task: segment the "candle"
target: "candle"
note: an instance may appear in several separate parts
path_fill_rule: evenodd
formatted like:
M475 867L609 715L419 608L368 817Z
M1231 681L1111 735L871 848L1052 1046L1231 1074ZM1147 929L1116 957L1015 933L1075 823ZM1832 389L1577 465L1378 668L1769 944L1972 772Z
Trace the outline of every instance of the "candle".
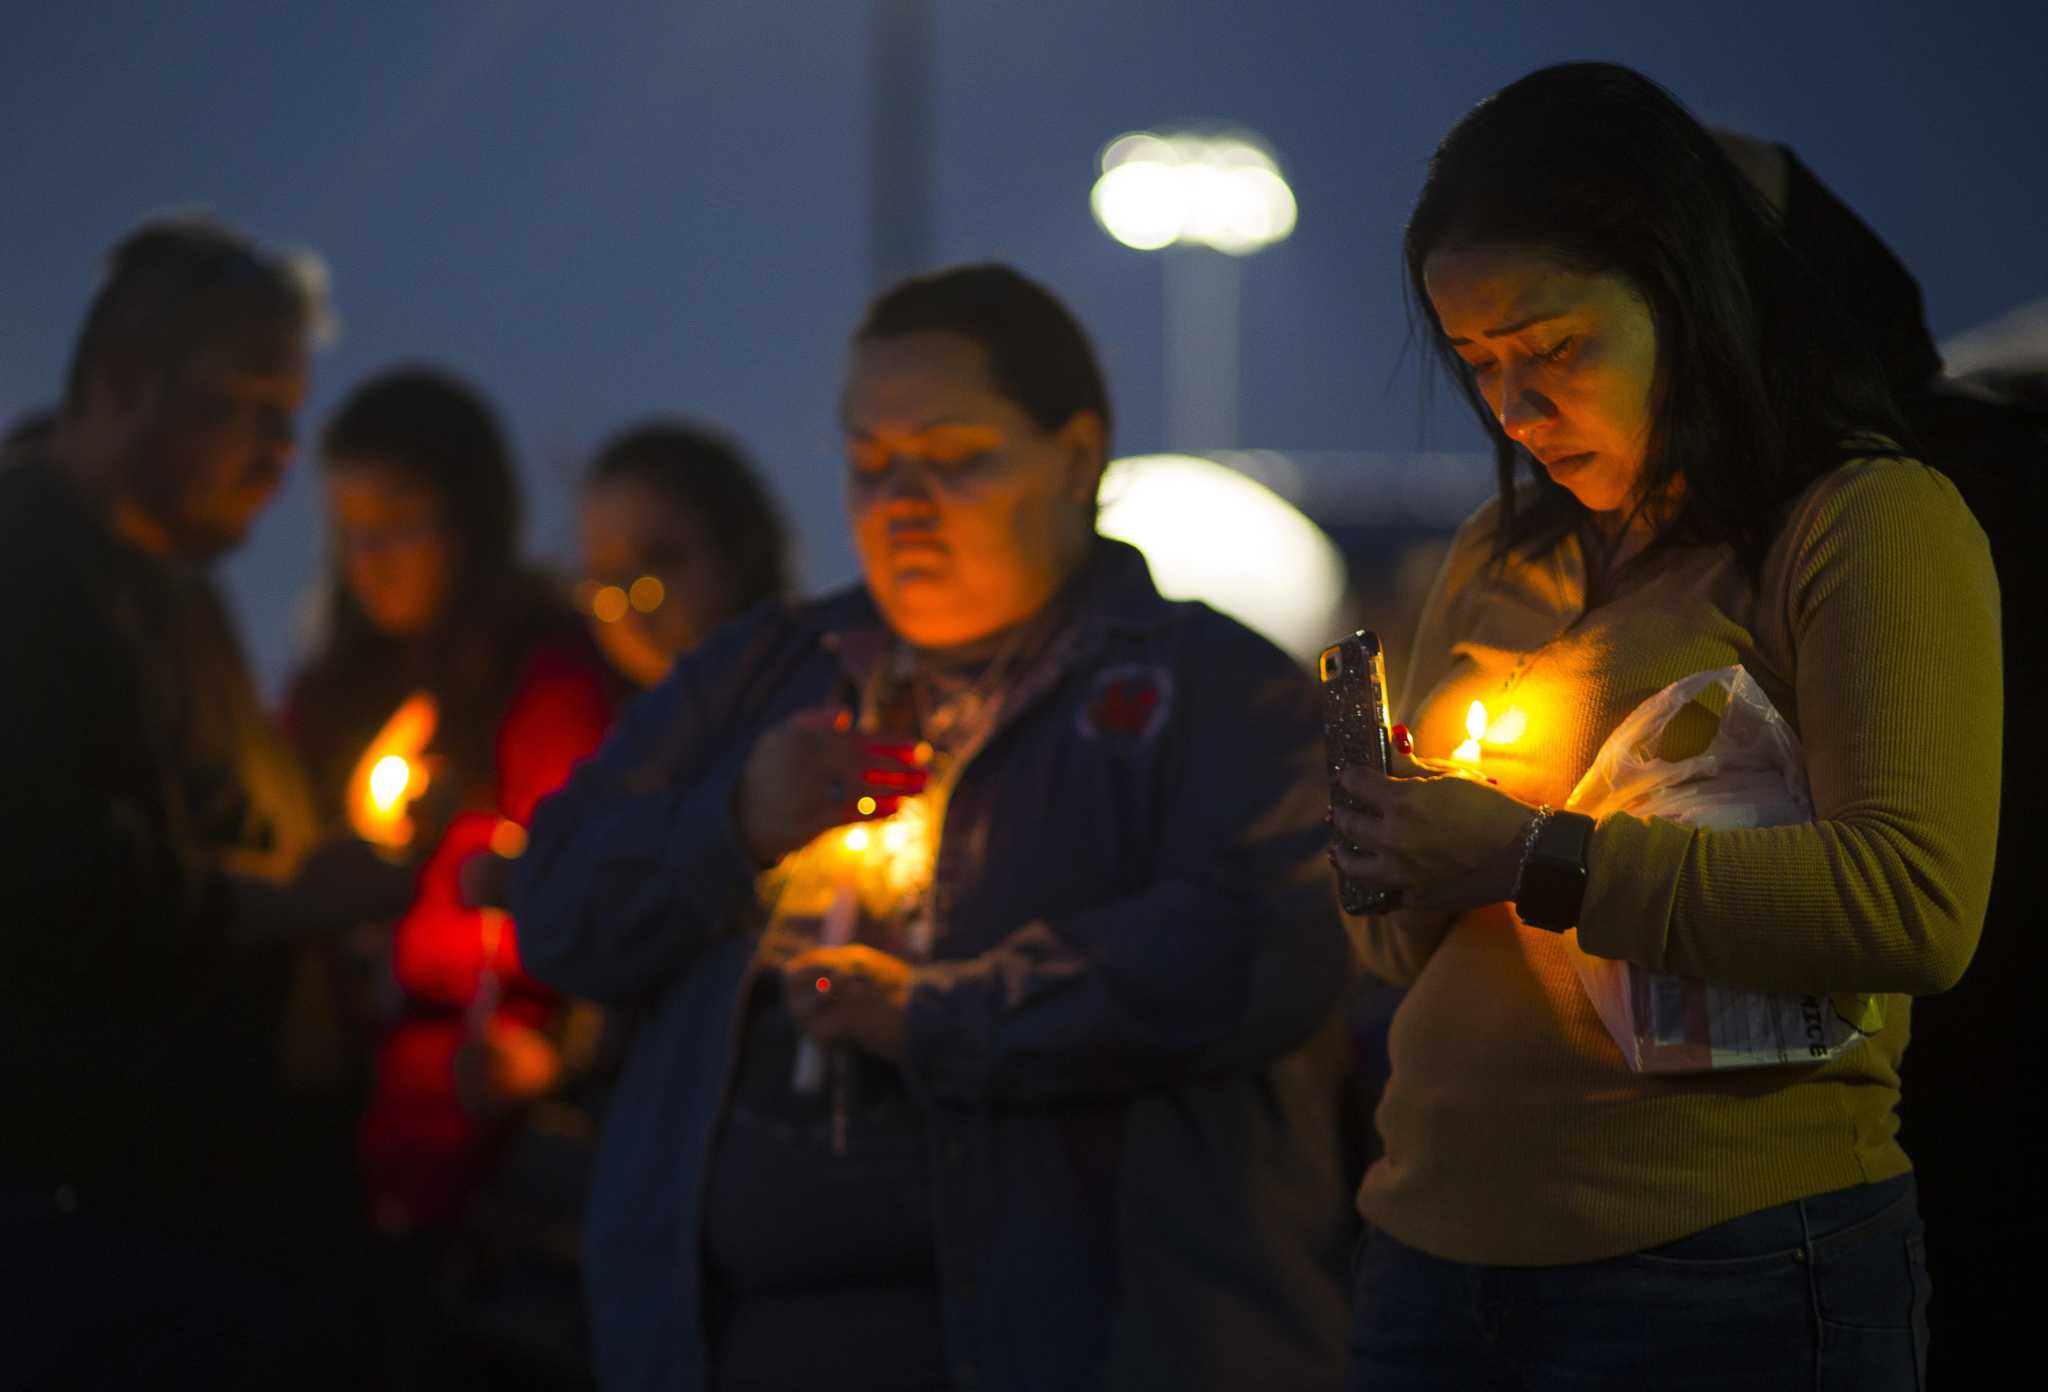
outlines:
M1501 747L1517 743L1527 732L1527 716L1520 706L1512 707L1501 716L1491 719L1483 701L1474 700L1468 708L1465 724L1468 738L1458 745L1452 756L1454 761L1475 769L1482 763L1483 747Z
M345 803L352 828L361 839L388 850L400 850L409 844L415 831L408 814L410 804L426 791L430 777L422 752L433 736L437 721L437 706L432 696L421 691L403 701L366 748L351 776Z
M1468 738L1457 747L1452 756L1456 762L1477 766L1482 759L1481 740L1487 730L1487 711L1482 701L1474 700L1468 708L1465 723Z
M841 883L835 890L831 903L820 926L819 945L826 947L842 946L852 942L858 923L858 900L851 883ZM799 1043L791 1081L793 1092L812 1095L824 1086L826 1065L825 1051L815 1038L806 1035ZM829 978L819 977L817 990L829 991Z

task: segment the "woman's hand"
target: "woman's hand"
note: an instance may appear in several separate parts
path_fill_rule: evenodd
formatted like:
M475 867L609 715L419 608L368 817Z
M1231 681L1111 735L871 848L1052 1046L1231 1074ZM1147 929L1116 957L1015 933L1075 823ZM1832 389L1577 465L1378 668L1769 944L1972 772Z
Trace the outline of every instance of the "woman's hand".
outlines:
M908 961L862 944L812 949L790 960L783 968L785 998L798 1025L825 1046L847 1041L882 1059L901 1065L905 1052L906 1018L912 969Z
M512 1019L491 1017L479 1032L468 1032L453 1061L457 1101L470 1116L481 1119L498 1116L515 1107L541 1097L553 1088L563 1069L559 1053L546 1035Z
M734 807L735 826L745 850L762 866L772 865L833 826L892 815L903 797L922 793L929 779L922 748L913 738L855 731L845 712L808 711L762 734L743 767Z
M1535 810L1485 781L1454 769L1425 765L1396 748L1390 777L1362 767L1343 770L1339 782L1360 808L1332 807L1332 822L1338 834L1330 852L1334 866L1364 889L1398 889L1402 908L1461 911L1511 899L1519 873L1524 837ZM1358 855L1347 851L1346 843L1359 847Z

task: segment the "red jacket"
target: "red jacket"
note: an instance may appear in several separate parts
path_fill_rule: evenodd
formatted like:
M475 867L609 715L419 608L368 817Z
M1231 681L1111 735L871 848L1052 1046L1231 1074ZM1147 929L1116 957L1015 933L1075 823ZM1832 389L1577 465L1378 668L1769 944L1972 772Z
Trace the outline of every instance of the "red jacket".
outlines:
M468 1019L485 967L486 914L463 906L459 886L459 868L470 856L486 851L501 820L525 826L539 800L564 782L575 764L600 744L612 715L608 677L586 648L559 642L538 650L522 674L496 733L494 806L458 814L422 866L414 901L395 929L392 966L406 1004L403 1016L379 1042L372 1096L358 1139L366 1194L378 1226L405 1231L448 1224L488 1161L494 1128L467 1113L456 1100L453 1061L474 1026ZM550 990L522 972L514 923L502 916L493 966L501 988L496 1016L541 1029L551 1020L560 1002Z

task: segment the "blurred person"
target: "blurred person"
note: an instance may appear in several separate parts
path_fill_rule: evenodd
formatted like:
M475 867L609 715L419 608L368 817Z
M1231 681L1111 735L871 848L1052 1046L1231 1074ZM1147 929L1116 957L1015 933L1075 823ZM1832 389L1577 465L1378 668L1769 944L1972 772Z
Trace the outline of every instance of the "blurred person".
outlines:
M656 686L677 660L726 622L790 590L785 526L766 487L738 445L711 430L681 421L650 421L631 427L604 444L584 478L579 518L585 580L580 598L588 614L603 595L603 613L592 613L595 640L616 669L638 688Z
M56 432L57 414L56 408L36 408L22 413L9 422L0 438L0 468L17 461L44 454Z
M0 479L0 562L11 658L0 717L0 889L9 907L0 938L0 1168L9 1380L153 1387L184 1376L218 1386L269 1386L316 1334L327 1197L308 1168L324 1138L292 1042L311 1021L300 986L327 938L387 901L391 880L346 842L319 853L302 774L267 722L209 569L242 539L273 493L287 461L323 306L317 265L266 250L210 216L145 222L114 246L74 350L55 419L14 432Z
M1935 1385L1989 1380L2020 1354L2023 1249L2042 1186L2042 1147L2048 1143L2048 1089L2023 1031L2031 1016L2027 992L2040 976L2030 853L2048 812L2040 749L2028 728L2045 677L2042 644L2029 599L2048 594L2035 522L2042 515L2048 472L2048 375L1986 372L1951 379L1927 325L1920 288L1901 260L1788 147L1723 130L1716 135L1776 211L1784 236L1829 287L1869 344L1930 464L1948 474L1986 532L2002 589L2005 690L2002 802L1997 858L1981 942L1972 969L1955 989L1916 1005L1901 1113L1902 1136L1913 1156L1928 1222L1928 1263L1935 1290L1930 1306L1930 1376Z
M781 515L739 445L710 429L683 421L660 420L633 425L604 443L584 474L580 500L581 602L598 645L623 678L650 687L713 630L758 605L785 598L787 539ZM462 1215L463 1244L489 1279L477 1281L471 1318L557 1370L581 1370L589 1360L581 1287L580 1234L597 1130L631 1023L579 1001L571 1005L559 1030L561 1067L552 1086L532 1104L506 1137ZM505 877L515 860L491 852L463 864L463 896L473 903L503 906ZM485 1061L472 1044L457 1055L458 1077Z
M794 609L764 608L717 634L627 712L603 751L540 809L511 885L531 969L560 989L632 1007L639 1021L601 1141L586 1258L600 1378L610 1388L1334 1387L1341 1363L1349 1153L1341 1128L1343 1039L1332 1010L1349 979L1349 947L1320 876L1321 746L1314 694L1296 665L1265 641L1200 604L1164 602L1137 551L1095 533L1095 498L1110 436L1110 403L1089 341L1064 305L1007 267L978 265L909 280L878 298L853 336L844 395L847 517L866 583Z
M1370 969L1410 987L1391 1027L1392 1077L1377 1116L1387 1152L1366 1174L1359 1203L1373 1230L1358 1262L1352 1384L1363 1387L1919 1387L1925 1379L1927 1277L1914 1183L1895 1115L1911 998L1948 989L1968 964L1982 922L1996 836L2000 741L1999 595L1983 534L1947 479L1905 453L1908 434L1877 361L1773 227L1765 204L1699 124L1653 82L1610 64L1563 64L1515 82L1464 117L1439 146L1407 232L1405 267L1431 341L1496 445L1501 493L1462 528L1421 622L1397 743L1435 755L1458 745L1471 701L1526 704L1527 735L1484 754L1485 780L1402 757L1396 776L1344 775L1363 811L1336 810L1338 868L1363 886L1400 892L1402 910L1364 920ZM1594 820L1559 808L1618 722L1676 679L1740 662L1801 737L1816 821L1712 831L1618 811ZM1826 1063L1696 1075L1632 1073L1581 986L1569 952L1756 991L1853 994L1884 1005L1878 1030ZM1659 758L1694 754L1714 732L1674 726Z
M563 1003L522 970L515 926L494 909L473 907L462 889L462 864L496 846L513 851L533 808L601 738L612 711L612 680L569 606L518 557L519 499L513 465L497 420L476 389L434 368L389 370L356 387L323 429L318 448L331 528L331 572L324 586L320 643L289 688L285 721L307 760L320 813L334 826L346 825L363 754L401 703L423 692L437 712L431 736L412 759L427 775L426 794L407 809L418 886L389 935L389 972L397 993L395 1016L379 1029L359 1143L366 1207L388 1261L383 1283L395 1380L404 1384L483 1352L450 1329L429 1295L447 1271L464 1207L522 1109L558 1084Z

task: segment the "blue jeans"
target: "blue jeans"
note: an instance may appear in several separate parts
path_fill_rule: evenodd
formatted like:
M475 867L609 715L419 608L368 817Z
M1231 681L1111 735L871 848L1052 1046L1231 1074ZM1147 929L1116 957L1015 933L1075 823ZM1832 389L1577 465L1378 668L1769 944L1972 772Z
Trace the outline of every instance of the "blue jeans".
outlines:
M1502 1392L1577 1392L1581 1389L1739 1388L1739 1392L1887 1392L1924 1387L1928 1282L1913 1179L1910 1175L1764 1209L1653 1249L1609 1260L1540 1268L1475 1266L1438 1259L1374 1231L1359 1249L1347 1388L1352 1392L1399 1392L1403 1389L1498 1389Z

